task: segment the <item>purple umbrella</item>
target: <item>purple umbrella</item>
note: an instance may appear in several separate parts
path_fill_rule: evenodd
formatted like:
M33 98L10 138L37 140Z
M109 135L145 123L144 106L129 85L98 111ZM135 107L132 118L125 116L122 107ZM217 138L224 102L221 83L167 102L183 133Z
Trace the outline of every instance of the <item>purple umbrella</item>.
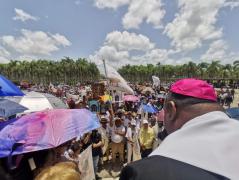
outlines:
M30 152L53 148L58 146L76 137L95 129L99 128L100 124L97 115L85 109L55 109L51 110L33 113L22 117L16 121L5 126L0 132L0 158L3 157L9 156L10 154L15 155ZM13 150L12 149L17 143L19 146Z

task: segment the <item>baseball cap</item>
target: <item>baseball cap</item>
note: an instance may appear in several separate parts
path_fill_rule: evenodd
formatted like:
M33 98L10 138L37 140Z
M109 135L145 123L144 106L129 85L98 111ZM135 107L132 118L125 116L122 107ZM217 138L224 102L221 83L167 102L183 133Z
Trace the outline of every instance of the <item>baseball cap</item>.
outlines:
M185 79L182 79L178 81L173 84L172 85L170 89L171 92L178 94L192 97L202 99L213 101L217 102L217 97L214 89L213 86L212 86L205 81L197 79L189 78Z
M143 124L148 124L148 120L144 119L143 122Z

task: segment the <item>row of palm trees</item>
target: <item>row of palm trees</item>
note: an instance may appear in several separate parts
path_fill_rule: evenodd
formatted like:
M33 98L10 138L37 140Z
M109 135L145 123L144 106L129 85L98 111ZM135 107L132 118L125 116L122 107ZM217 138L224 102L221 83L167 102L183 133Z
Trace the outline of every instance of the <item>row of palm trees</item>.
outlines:
M67 56L59 61L42 60L32 61L11 61L7 64L0 64L0 73L8 77L13 81L18 82L25 80L31 83L41 83L46 84L51 82L54 83L62 83L75 84L79 82L89 82L96 81L100 79L100 74L98 69L95 63L90 62L84 58L80 58L76 60L72 59ZM149 64L145 66L143 65L126 65L121 67L118 71L125 79L131 82L143 82L152 80L152 75L156 75L163 81L167 81L173 79L189 77L195 77L203 79L239 79L239 61L235 61L231 64L226 64L224 65L220 64L220 61L213 61L210 63L202 62L198 64L191 62L181 65L163 65L159 63L156 65Z
M30 83L40 83L47 84L51 82L54 83L62 83L62 82L70 84L76 84L79 82L87 82L96 81L100 76L99 71L96 64L90 62L83 58L78 59L74 60L68 57L66 57L59 61L42 60L32 61L11 61L7 64L0 64L0 73L6 76L10 79L15 82L26 81Z
M160 77L161 80L166 81L171 79L184 78L189 77L187 78L193 77L203 79L239 79L239 61L235 61L231 64L226 64L224 65L220 64L220 61L213 61L210 63L202 62L198 64L197 64L193 62L188 62L187 64L179 65L163 65L159 63L156 65L149 64L145 66L141 65L126 65L119 69L119 73L126 79L131 82L140 82L149 81L152 79L152 75L156 75L156 76Z

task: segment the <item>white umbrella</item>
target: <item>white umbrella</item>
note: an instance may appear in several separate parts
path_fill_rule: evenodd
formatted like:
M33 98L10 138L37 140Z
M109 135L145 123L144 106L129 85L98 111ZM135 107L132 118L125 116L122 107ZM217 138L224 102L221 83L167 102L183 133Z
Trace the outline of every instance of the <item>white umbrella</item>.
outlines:
M24 111L24 114L29 113L46 110L47 109L66 109L67 107L60 99L50 94L40 93L32 91L30 92L24 92L25 94L25 96L18 98L20 97L9 97L7 98L18 103L28 108L28 110Z

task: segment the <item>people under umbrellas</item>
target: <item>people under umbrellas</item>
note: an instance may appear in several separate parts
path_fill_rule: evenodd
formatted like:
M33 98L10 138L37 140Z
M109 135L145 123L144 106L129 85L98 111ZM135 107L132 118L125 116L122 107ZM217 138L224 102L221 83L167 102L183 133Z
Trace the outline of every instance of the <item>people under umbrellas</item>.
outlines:
M203 179L214 177L233 179L234 171L235 171L226 158L230 159L234 167L238 167L235 161L237 157L233 158L238 147L236 143L233 144L231 139L239 139L236 133L238 125L233 128L229 121L212 97L212 87L204 84L202 86L194 80L190 82L187 81L183 83L180 81L171 86L170 91L165 101L164 96L158 96L149 94L142 99L140 94L137 95L141 100L138 104L128 103L121 106L115 106L109 101L100 101L99 109L101 128L85 135L80 142L73 140L70 148L65 151L64 157L60 156L57 161L65 161L65 159L76 162L78 155L91 145L95 172L98 172L98 162L102 154L106 156L108 161L110 158L110 148L112 153L112 160L114 164L118 153L121 164L127 162L128 166L121 172L121 179L150 179L157 177L157 179L171 179L171 175L177 179L195 179L199 177ZM74 108L87 108L88 101L93 98L93 94L79 101L79 106L75 103L73 99L68 99L69 107ZM217 158L218 154L224 160L226 165L231 168L231 171L226 168L216 169L218 168L211 168L213 162L217 162ZM226 152L229 148L231 156L219 150L225 148L213 137L218 137L225 144ZM210 157L207 166L203 160L205 156ZM166 105L162 111L160 107L156 112L156 106ZM139 106L140 104L150 107L145 109ZM221 158L217 164L223 167ZM220 119L221 126L217 126L218 119ZM141 159L141 154L144 161L133 162ZM218 129L222 134L215 132L214 129ZM209 146L214 144L217 148ZM159 145L162 140L166 141ZM205 152L204 147L209 151ZM56 154L63 154L60 151ZM194 119L199 119L197 123ZM211 151L216 152L211 155ZM138 111L138 115L134 114ZM126 151L126 159L124 157ZM165 167L167 163L169 167ZM113 113L113 106L115 114Z

